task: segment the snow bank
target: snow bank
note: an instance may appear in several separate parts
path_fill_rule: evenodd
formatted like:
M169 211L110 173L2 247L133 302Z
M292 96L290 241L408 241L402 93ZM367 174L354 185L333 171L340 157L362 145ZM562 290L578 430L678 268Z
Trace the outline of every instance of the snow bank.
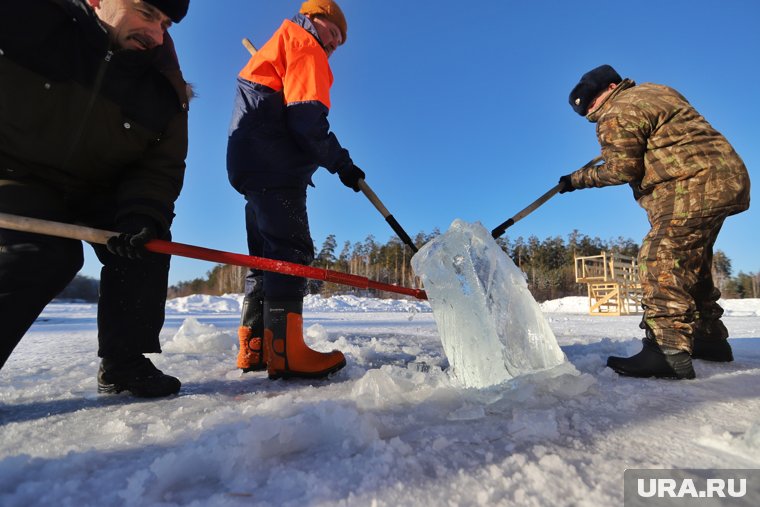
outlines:
M540 304L541 310L545 313L558 313L581 314L588 314L589 306L589 301L587 297L581 296L572 296L554 300L546 301Z
M747 299L735 299L725 300L723 299L719 300L719 304L723 307L725 311L724 315L727 316L743 317L760 316L760 299L756 299L749 298Z
M588 298L584 296L573 296L544 302L540 304L542 311L546 313L583 314L588 314L589 307ZM760 316L760 299L749 299L720 299L719 304L724 310L724 316L743 317Z
M351 295L339 295L327 298L317 295L309 295L304 300L304 311L322 312L326 311L335 312L387 312L428 313L432 312L430 305L427 301L398 299L382 299L363 297L359 297Z
M428 301L395 299L382 299L344 295L325 298L318 295L309 295L304 298L304 310L314 312L384 312L431 313L432 310ZM243 294L226 294L222 296L196 295L171 299L166 302L167 315L196 314L239 314L243 297ZM588 315L588 298L584 296L571 296L554 300L545 301L539 305L543 313ZM760 299L722 299L718 302L725 310L724 316L746 317L760 316ZM54 313L56 317L80 315L90 315L96 305L87 304L55 302L48 306L46 313Z
M428 313L432 311L428 302L419 300L389 299L381 299L348 295L340 295L327 298L317 295L309 295L304 298L304 310L315 312L387 312ZM226 294L222 296L195 295L167 300L167 314L184 314L211 313L216 314L240 312L243 298L243 294Z
M167 300L166 307L167 314L209 313L217 314L224 313L240 313L243 296L242 294L226 294L222 296L200 295L194 295Z

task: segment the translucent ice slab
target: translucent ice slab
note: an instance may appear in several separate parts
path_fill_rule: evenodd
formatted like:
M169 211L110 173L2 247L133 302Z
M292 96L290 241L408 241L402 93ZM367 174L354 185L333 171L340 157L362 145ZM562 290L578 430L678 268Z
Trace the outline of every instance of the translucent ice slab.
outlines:
M447 232L424 245L412 259L412 268L421 278L431 304L444 349L455 377L468 387L484 387L500 383L523 374L547 369L561 364L567 360L537 303L529 292L524 275L494 240L489 232L480 223L472 224L456 219Z

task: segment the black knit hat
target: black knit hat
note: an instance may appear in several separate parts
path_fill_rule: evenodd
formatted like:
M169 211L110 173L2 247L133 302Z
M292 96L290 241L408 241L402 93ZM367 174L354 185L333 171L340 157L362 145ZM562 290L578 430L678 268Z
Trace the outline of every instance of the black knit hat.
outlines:
M175 23L179 23L185 16L188 10L189 4L189 0L142 0L152 5L160 10Z
M612 83L619 84L622 80L619 74L609 65L605 64L595 68L582 76L579 82L572 90L569 97L569 102L571 106L576 112L582 116L586 116L587 112L589 106L596 96L607 88Z

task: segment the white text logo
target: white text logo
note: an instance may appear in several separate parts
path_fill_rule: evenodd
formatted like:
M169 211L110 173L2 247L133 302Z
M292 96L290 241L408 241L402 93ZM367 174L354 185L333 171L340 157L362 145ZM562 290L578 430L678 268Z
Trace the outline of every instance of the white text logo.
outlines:
M698 489L692 479L677 480L668 478L648 479L639 478L637 485L638 496L646 498L658 497L683 498L708 498L743 497L746 493L746 479L706 479L705 489Z

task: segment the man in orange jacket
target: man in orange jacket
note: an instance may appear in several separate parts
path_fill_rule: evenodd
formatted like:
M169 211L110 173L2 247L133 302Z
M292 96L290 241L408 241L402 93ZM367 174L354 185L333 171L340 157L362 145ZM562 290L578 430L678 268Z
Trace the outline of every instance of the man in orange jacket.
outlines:
M234 188L246 198L246 224L249 252L253 255L302 264L310 264L315 256L309 228L306 206L306 190L315 171L321 166L338 175L342 183L359 192L359 180L365 176L329 129L330 88L334 79L327 59L347 38L347 24L341 8L333 0L308 0L302 4L299 14L282 25L251 59L238 75L236 99L229 134L227 156L228 177ZM270 378L291 377L319 378L337 371L346 364L342 352L319 353L309 348L303 341L302 318L302 302L306 284L304 279L251 269L247 277L239 335L241 346L237 366L245 371L267 370Z

